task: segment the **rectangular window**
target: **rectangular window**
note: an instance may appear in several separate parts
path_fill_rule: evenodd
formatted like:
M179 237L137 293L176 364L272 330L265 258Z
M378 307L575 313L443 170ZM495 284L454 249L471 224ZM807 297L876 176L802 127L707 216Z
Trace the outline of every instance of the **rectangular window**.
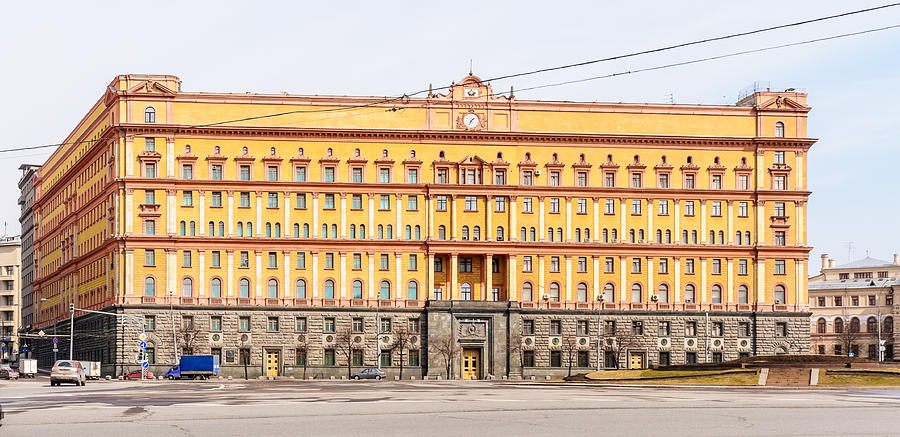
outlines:
M741 217L748 217L748 202L739 202L738 207L738 216Z
M497 170L494 172L495 178L495 184L498 185L505 185L506 183L506 172L503 170Z
M604 187L614 187L615 185L615 172L605 172L604 175Z
M379 209L383 211L389 211L390 209L390 195L380 195Z
M192 191L184 191L182 195L182 206L193 206L193 195Z
M522 176L522 185L524 185L529 186L534 184L533 172L531 171L523 171Z
M355 349L351 351L351 357L352 365L355 366L363 366L364 364L363 350L357 349Z
M332 210L336 208L335 196L334 194L325 194L324 197L324 205L323 209L330 210Z
M153 249L146 249L144 252L144 266L155 266L155 250Z
M462 273L471 273L472 271L472 258L470 257L462 257L460 258L459 259L460 267L459 271Z
M270 332L278 332L279 328L279 324L278 317L268 317L267 322L267 331Z
M239 261L239 266L242 268L249 268L249 253L246 251L242 251L240 252Z
M785 275L786 273L785 264L785 260L775 260L774 265L774 271L773 273L777 275Z
M686 258L688 259L685 259L685 274L694 274L695 269L694 268L694 259L690 258Z
M714 190L721 190L722 188L722 175L714 174L716 175L712 175L711 180L711 186L710 188Z
M297 332L306 332L307 330L307 318L305 317L297 317L296 319L295 328Z
M641 215L641 200L635 199L633 200L632 201L632 209L631 214L634 215Z
M417 184L418 182L418 169L414 168L411 168L407 170L407 182L411 184Z
M685 187L683 187L687 189L691 189L695 188L695 175L693 174L686 174L684 175L685 181Z
M788 333L787 328L787 323L785 322L777 322L776 325L775 336L778 337L783 337L781 338L787 337Z
M685 211L684 215L687 216L694 216L694 202L692 201L685 201Z
M247 316L243 316L239 318L239 331L246 332L250 331L250 317Z
M772 189L777 190L786 190L787 186L786 175L776 175L772 177Z
M147 204L155 204L155 190L145 190L145 199L144 203Z
M533 271L532 262L532 257L530 256L523 256L523 260L522 269L523 272L531 272Z
M774 163L777 164L785 164L785 152L783 151L775 151L774 154Z
M307 168L304 166L296 166L295 169L295 181L300 182L305 182L307 179Z
M447 211L447 196L444 196L440 195L436 197L435 207L436 211Z
M721 268L721 259L713 259L712 262L712 274L716 275L720 275L722 273Z
M192 259L191 255L191 251L187 250L183 251L183 263L182 267L191 267L191 263Z
M361 210L363 209L362 204L362 195L360 194L353 194L351 197L351 209L356 210Z
M669 174L665 173L661 174L659 174L658 179L658 188L669 188Z
M239 168L239 178L240 180L249 181L251 178L251 169L250 165L240 165Z
M785 231L774 231L774 245L779 246L785 246L786 244L786 238Z
M381 318L380 321L380 332L383 333L387 333L391 332L391 319L389 318Z
M738 175L737 180L737 189L741 190L745 190L749 189L749 176L745 175Z
M688 337L695 337L697 334L697 322L695 321L689 321L685 322L685 336Z
M577 214L587 214L587 199L579 198L581 199L577 199Z
M352 332L355 333L362 333L364 329L364 327L363 318L359 317L357 317L352 319Z
M634 188L641 188L642 184L642 174L640 173L632 173L631 176L631 187Z
M533 320L525 319L527 320L523 320L523 335L534 335L535 331L535 329L534 320Z
M420 329L420 321L417 319L408 319L408 327L407 331L412 334L416 334L419 333Z
M335 168L333 167L325 167L324 170L324 174L323 176L324 182L335 182Z
M739 325L738 335L741 337L750 337L751 332L750 329L750 323L748 322L740 322Z
M588 263L586 257L578 257L577 266L577 271L580 273L586 273L587 271L587 267Z
M720 337L724 335L723 322L712 322L711 327L711 336Z
M775 202L774 205L774 216L779 217L784 217L785 215L785 203L783 202Z
M585 187L588 186L588 173L583 171L580 171L576 173L576 182L577 186L581 187Z
M155 138L145 138L145 151L155 151Z
M324 366L334 366L336 365L335 354L335 350L333 349L326 349L324 352L323 362Z
M304 252L297 252L296 255L296 268L299 269L304 269L306 268L306 264L305 260L306 260Z
M436 183L443 184L445 184L449 182L448 177L448 170L443 168L438 168L436 174Z
M668 215L669 213L669 204L667 200L659 200L658 214L661 215Z
M220 316L211 316L210 319L210 330L213 331L222 331L222 317Z
M549 331L549 335L554 336L562 335L561 334L561 321L559 320L551 320L550 323Z
M352 269L355 270L360 270L362 269L361 264L361 254L359 253L354 253L353 256L352 265Z
M666 337L670 336L671 331L670 326L670 322L666 321L660 321L658 327L658 335L661 337Z
M495 208L494 212L496 212L501 213L506 211L506 197L499 196L495 198Z
M387 254L381 254L380 257L380 270L389 270L389 255Z
M415 349L408 350L408 365L411 367L418 367L420 364L420 351Z
M643 322L641 321L632 321L632 329L631 331L632 335L644 335L644 329Z
M410 254L409 257L408 266L408 270L411 271L416 271L417 269L417 255L415 254Z
M641 273L641 258L633 258L632 261L632 273Z
M522 212L525 213L533 213L533 198L529 197L526 197L522 199Z
M478 210L477 205L477 197L475 196L465 196L465 203L464 205L465 211L476 211Z
M150 235L155 235L156 223L154 220L148 220L146 221L145 222L145 234Z
M410 211L417 211L418 209L418 199L417 195L409 195L407 200L408 200L407 210Z
M550 198L550 213L556 213L556 214L560 213L560 199L558 198Z
M211 192L211 202L210 206L213 207L222 207L222 193L219 191L213 191L215 192Z
M720 201L713 201L711 204L711 216L716 217L721 217L722 213L722 206Z
M560 258L557 256L552 256L550 259L550 272L555 273L561 272L560 271Z
M868 305L871 306L876 306L876 296L872 295L869 295L868 298Z
M270 208L278 208L279 199L278 194L278 193L269 192L268 194L267 192L267 207Z
M606 259L605 257L605 268L604 272L607 273L614 273L615 265L614 260L615 259L611 257L607 257Z
M355 183L362 183L363 181L363 169L360 167L355 167L351 168L351 181Z
M185 179L193 179L193 165L191 164L183 164L182 167L182 178Z
M330 270L334 269L334 254L332 253L326 253L325 256L325 264L324 268Z
M148 316L144 316L144 329L150 331L155 330L156 325L156 321L155 316L151 315L146 315Z
M277 268L277 253L275 252L268 252L268 268L273 268L271 269Z
M443 258L439 257L435 257L434 260L434 271L437 272L443 272Z
M612 215L616 214L615 213L615 200L613 199L605 199L605 214Z
M668 258L660 258L659 261L659 273L662 274L667 274L668 272Z
M389 367L392 365L392 361L391 350L389 349L385 349L381 351L380 359L381 357L381 364L380 362L381 367Z
M589 334L589 328L588 321L584 320L581 320L577 322L576 331L576 335L581 336L588 336Z
M327 333L334 333L335 331L335 318L333 317L325 317L324 320L323 331Z
M556 171L552 171L550 172L549 181L549 185L554 186L559 186L560 184L560 172Z
M746 259L740 259L738 262L738 274L741 275L747 275L748 273L748 263Z
M216 180L222 180L223 176L223 172L222 165L220 164L213 164L211 167L211 179Z
M382 183L390 183L391 181L391 175L390 168L379 168L379 182Z

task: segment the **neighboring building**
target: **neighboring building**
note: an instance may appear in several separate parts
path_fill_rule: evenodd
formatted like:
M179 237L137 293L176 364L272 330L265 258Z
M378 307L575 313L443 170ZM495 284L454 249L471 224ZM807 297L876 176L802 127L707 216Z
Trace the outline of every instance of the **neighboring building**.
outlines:
M18 184L20 195L18 202L21 210L19 222L21 227L21 303L21 320L20 331L24 333L31 333L34 322L34 300L32 283L34 276L34 258L33 254L34 226L32 207L35 198L34 187L34 178L38 173L39 165L24 164L19 167L22 172L22 176ZM28 340L23 337L19 349L24 352L29 346Z
M889 361L894 361L894 344L898 344L896 320L900 319L900 305L894 303L895 295L900 294L900 256L894 253L892 262L867 257L844 265L834 266L834 260L823 253L821 274L809 278L809 301L812 312L811 321L811 340L813 353L860 356ZM879 356L879 341L884 341L883 355Z
M4 361L17 359L20 320L20 285L21 243L18 237L4 237L0 242L0 358Z
M469 377L560 374L571 358L578 369L723 360L751 354L808 353L806 205L806 152L816 140L806 137L806 94L756 91L733 106L585 103L529 101L494 94L490 86L470 75L444 93L403 99L182 92L175 76L124 75L116 77L61 147L41 167L35 204L36 302L43 298L35 325L46 329L59 317L62 332L68 331L69 305L141 317L144 324L123 324L101 314L77 315L74 357L103 361L107 373L137 367L139 331L146 329L149 361L159 370L183 353L220 354L225 374L242 374L245 359L252 374L341 375L348 360L355 366L380 364L394 374L402 360L407 375L448 375L441 349L451 352L451 374ZM49 348L41 349L40 360L50 361Z

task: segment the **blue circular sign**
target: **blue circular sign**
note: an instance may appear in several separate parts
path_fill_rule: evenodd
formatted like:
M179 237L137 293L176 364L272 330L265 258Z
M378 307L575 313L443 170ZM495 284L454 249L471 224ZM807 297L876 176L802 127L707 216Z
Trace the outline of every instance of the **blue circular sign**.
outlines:
M58 338L55 338L55 336L52 340L53 343L56 344L58 343Z
M141 348L146 348L146 343L144 342L140 342L140 344L139 344Z
M149 367L149 363L146 361L145 360L142 364L143 369L144 368L148 368Z

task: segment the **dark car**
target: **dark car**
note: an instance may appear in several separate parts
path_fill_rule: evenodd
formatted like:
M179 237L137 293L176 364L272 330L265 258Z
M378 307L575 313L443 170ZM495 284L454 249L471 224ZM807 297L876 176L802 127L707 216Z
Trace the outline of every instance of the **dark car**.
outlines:
M376 368L366 368L362 370L351 374L351 379L357 380L364 379L373 379L380 380L386 377L386 372L380 369Z
M142 371L140 370L135 370L124 374L122 379L129 380L134 379L141 380ZM145 379L154 379L153 373L149 369L146 373Z

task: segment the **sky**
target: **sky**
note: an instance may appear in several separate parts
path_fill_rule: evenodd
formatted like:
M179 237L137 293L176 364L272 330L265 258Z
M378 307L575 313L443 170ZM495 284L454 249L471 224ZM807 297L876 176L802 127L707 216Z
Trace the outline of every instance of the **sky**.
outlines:
M10 2L0 20L0 80L5 94L0 109L0 149L62 142L116 75L130 73L170 74L180 76L185 91L395 96L457 81L467 74L471 60L475 75L485 78L627 53L887 4L879 1L617 2L389 2L236 2L224 0L213 2ZM871 34L655 71L516 93L517 98L530 100L734 104L740 91L758 82L777 90L792 87L809 93L808 135L819 139L809 152L808 241L813 248L809 269L811 276L819 271L819 253L829 253L839 264L868 255L888 261L900 248L897 164L900 154L894 130L900 125L900 28ZM517 89L892 25L900 24L900 6L887 9L783 30L538 75L493 82L494 90ZM0 217L9 236L19 233L18 183L21 163L43 164L53 149L0 153Z

